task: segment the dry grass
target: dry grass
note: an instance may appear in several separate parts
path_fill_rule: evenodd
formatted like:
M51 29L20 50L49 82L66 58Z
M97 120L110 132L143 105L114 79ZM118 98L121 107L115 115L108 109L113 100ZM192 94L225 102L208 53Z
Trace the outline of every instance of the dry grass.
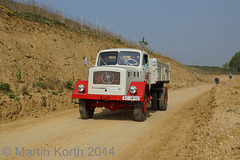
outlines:
M69 29L72 31L82 33L80 32L85 32L92 36L96 38L100 37L107 38L118 43L122 43L130 45L129 46L129 48L140 48L139 44L135 42L127 40L120 35L116 35L103 27L97 26L97 30L95 26L89 22L87 24L86 21L79 19L81 18L71 19L67 18L59 11L52 8L49 4L45 4L41 3L39 8L39 4L36 1L32 0L18 0L21 2L14 2L10 0L0 0L0 6L3 6L8 9L13 13L22 14L27 14L29 17L29 13L35 19L40 17L41 18L47 19L51 21L53 21L57 24L60 24ZM150 53L154 53L152 49L147 48L144 50L146 50ZM51 22L47 22L45 23L51 25Z

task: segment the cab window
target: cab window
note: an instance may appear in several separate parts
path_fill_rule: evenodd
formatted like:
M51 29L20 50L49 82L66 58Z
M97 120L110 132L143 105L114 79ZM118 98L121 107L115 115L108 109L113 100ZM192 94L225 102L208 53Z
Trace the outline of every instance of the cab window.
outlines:
M148 65L148 55L143 55L143 66L147 67Z

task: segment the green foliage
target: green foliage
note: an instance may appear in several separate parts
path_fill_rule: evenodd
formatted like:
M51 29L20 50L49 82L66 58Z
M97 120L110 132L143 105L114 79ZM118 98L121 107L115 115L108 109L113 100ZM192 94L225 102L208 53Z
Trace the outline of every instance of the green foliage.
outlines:
M28 88L27 86L23 86L22 90L22 94L24 95L26 95L24 94L29 95Z
M17 80L21 80L21 71L19 67L18 70L16 74Z
M43 82L39 81L38 83L37 81L37 86L43 89L46 89L46 84Z
M72 90L73 88L73 82L71 80L67 80L65 83L65 88Z
M52 91L53 96L54 95L58 95L58 94L56 91Z
M0 90L3 90L3 84L4 83L0 82Z
M12 99L16 98L15 94L9 93L8 94L11 99Z
M5 91L10 91L10 84L6 83L4 83L0 82L0 90Z
M217 74L228 74L229 72L233 72L229 69L226 69L215 66L199 66L189 65L189 67L193 68L195 70L200 72L204 74L216 75ZM232 73L236 74L235 72Z
M117 44L118 43L123 44L125 43L120 40L122 39L116 39Z
M63 87L61 86L59 86L58 91L60 94L63 92Z
M43 78L41 77L38 78L39 81L43 81Z
M236 53L232 58L229 63L229 68L237 71L240 72L240 51Z
M235 111L237 110L232 109L229 107L227 111L228 112Z
M223 64L223 69L229 69L229 65L230 64L227 63Z
M140 40L139 42L141 46L147 46L148 44L149 43L145 41L145 37L143 37L141 42Z

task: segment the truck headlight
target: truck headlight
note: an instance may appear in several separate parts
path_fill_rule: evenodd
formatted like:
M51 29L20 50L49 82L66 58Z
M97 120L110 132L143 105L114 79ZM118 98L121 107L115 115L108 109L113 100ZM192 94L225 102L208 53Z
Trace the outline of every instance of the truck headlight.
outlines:
M137 88L135 86L131 86L130 89L130 93L135 94L137 92Z
M83 84L81 84L78 86L78 90L81 92L83 92L85 88Z

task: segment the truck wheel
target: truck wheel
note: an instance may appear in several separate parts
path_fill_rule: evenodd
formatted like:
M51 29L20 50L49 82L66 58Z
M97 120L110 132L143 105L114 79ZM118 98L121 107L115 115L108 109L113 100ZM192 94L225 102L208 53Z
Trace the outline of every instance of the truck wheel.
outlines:
M159 110L163 111L167 110L168 100L168 95L167 88L163 88L162 94L160 94L160 97Z
M92 118L94 113L94 109L93 108L92 112L88 106L88 100L81 99L80 101L79 99L79 109L80 115L82 119L88 119Z
M147 97L145 92L144 97L144 101L140 102L136 102L136 103L134 107L133 114L134 112L134 120L137 121L141 122L146 120L147 104Z
M158 92L156 91L152 91L152 109L154 110L158 110L159 108L159 103L158 96Z

